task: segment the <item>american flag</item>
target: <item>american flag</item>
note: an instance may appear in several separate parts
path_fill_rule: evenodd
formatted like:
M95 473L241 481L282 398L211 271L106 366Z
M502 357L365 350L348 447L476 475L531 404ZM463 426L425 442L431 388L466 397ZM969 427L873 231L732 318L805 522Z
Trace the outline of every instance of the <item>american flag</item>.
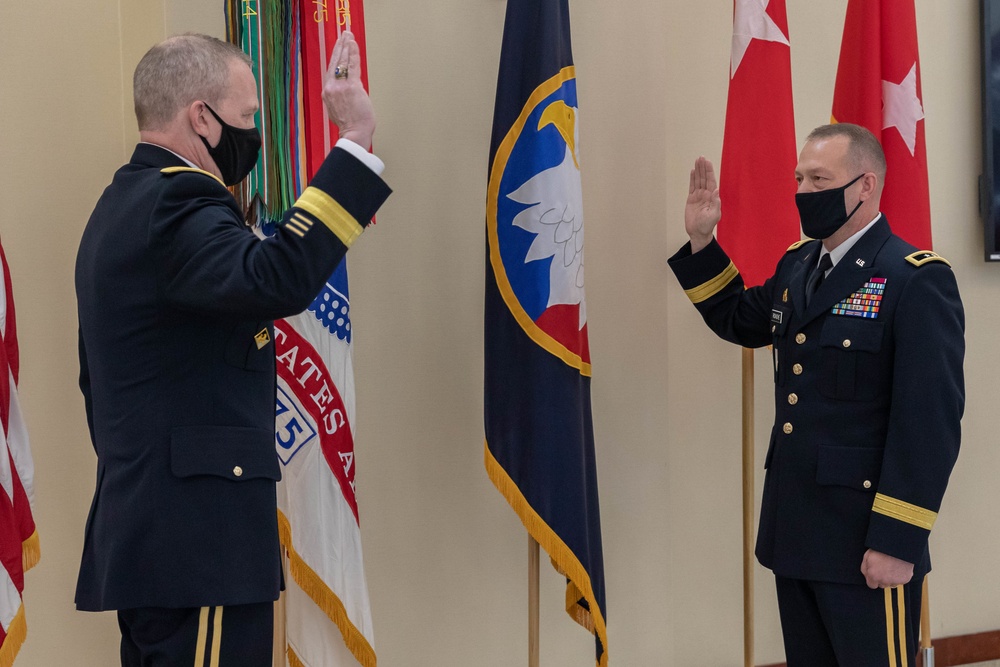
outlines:
M0 570L0 667L7 667L12 664L26 636L26 623L22 599L24 572L36 564L40 556L39 541L32 515L31 505L34 471L25 424L18 399L19 356L13 298L9 268L2 246L0 247L3 275L3 287L0 291L0 333L2 340L0 347L0 374L6 377L6 381L0 380L0 419L2 442L0 453L0 558L3 566Z

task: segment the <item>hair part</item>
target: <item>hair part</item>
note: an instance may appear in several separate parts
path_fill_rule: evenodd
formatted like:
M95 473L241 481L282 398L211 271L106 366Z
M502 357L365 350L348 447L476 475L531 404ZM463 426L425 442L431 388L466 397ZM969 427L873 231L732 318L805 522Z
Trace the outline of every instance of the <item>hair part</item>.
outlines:
M845 137L849 140L847 156L851 166L856 170L869 171L876 173L880 182L884 181L886 170L886 158L880 142L869 130L859 125L848 123L836 123L817 127L807 136L807 141L819 140L837 137Z
M235 61L251 66L251 59L236 46L207 35L189 33L169 38L153 47L140 59L133 76L134 108L140 131L160 129L172 120L179 110L200 99L215 105L224 95L229 83L231 65Z

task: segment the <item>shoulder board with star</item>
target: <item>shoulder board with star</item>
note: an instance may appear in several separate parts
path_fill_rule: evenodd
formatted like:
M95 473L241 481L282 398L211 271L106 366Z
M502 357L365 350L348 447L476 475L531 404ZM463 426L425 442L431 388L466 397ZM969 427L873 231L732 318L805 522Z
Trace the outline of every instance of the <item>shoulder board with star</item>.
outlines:
M192 167L180 166L174 166L161 169L161 173L167 175L171 175L179 173L198 173L210 177L224 186L226 185L215 175L210 172L200 169Z
M786 253L796 250L806 243L807 243L813 239L803 239L792 244L786 249Z
M951 268L951 264L946 259L931 251L927 250L919 250L905 257L906 261L918 267L931 262L942 262Z

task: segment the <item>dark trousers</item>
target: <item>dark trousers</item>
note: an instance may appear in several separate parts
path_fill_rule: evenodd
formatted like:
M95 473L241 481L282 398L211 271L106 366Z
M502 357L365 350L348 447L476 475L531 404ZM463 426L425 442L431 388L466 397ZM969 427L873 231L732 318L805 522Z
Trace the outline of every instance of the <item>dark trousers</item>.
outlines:
M841 584L790 579L776 576L777 599L788 667L913 667L917 649L923 577L915 578L908 584L889 589L870 589L864 585Z
M235 667L271 667L273 636L273 602L231 606L174 609L162 608L147 608L120 610L117 615L122 636L120 653L122 667Z

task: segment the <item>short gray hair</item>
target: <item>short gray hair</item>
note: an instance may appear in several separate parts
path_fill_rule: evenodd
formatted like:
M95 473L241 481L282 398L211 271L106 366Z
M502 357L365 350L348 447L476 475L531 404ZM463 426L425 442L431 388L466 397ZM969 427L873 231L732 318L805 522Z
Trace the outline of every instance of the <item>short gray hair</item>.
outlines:
M837 123L817 127L807 136L807 142L815 140L824 139L840 136L847 137L849 141L848 150L848 158L851 162L851 166L857 170L872 171L876 173L880 181L884 181L886 170L886 159L882 146L876 137L867 129L859 125L848 123Z
M250 59L236 46L207 35L189 33L169 38L151 48L141 59L134 72L133 81L134 108L140 130L158 130L173 119L179 110L198 100L216 103L222 97L228 84L231 63L235 60L251 65Z

